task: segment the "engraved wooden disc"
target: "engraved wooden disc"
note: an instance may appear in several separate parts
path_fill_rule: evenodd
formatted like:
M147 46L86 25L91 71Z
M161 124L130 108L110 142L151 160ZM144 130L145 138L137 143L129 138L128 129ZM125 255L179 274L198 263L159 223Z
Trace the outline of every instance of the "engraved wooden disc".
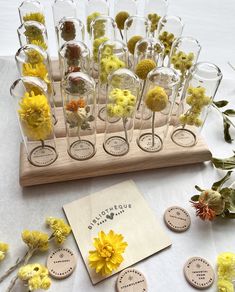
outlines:
M166 225L172 230L178 232L183 232L187 230L190 226L191 222L191 219L189 213L184 209L180 207L176 206L172 206L165 211L164 217Z
M212 267L208 262L208 261L200 257L191 257L186 263L184 267L184 272L186 280L194 287L198 289L205 289L209 287L213 284L215 276L214 277L214 272Z
M67 248L60 248L51 252L47 260L47 267L50 275L55 278L59 279L63 279L71 275L73 272L76 266L76 258L72 250L71 250Z
M127 268L129 269L126 269L121 272L120 273L117 280L117 291L120 292L147 292L147 282L143 274L137 270L132 268Z

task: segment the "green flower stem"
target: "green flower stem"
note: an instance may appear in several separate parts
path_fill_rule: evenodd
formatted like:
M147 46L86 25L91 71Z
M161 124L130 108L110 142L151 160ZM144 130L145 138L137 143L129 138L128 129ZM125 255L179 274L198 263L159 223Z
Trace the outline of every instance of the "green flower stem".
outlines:
M154 140L155 136L155 112L153 112L152 119L152 147L154 147L154 142L155 138Z
M221 114L222 114L223 117L227 117L226 116L223 112L221 112L217 106L212 102L212 106ZM231 121L230 119L231 125L232 126L235 128L235 124L231 122Z
M144 80L144 81L141 92L139 102L138 101L137 111L138 111L141 105L141 104L143 97L144 92L146 84L146 80Z

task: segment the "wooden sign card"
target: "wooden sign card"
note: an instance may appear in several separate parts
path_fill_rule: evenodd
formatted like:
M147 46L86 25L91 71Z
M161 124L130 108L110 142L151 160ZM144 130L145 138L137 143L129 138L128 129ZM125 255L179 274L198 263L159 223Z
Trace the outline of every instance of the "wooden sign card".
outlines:
M116 273L170 246L172 242L161 229L153 213L135 185L133 181L126 181L113 186L63 206L66 215L71 227L93 285L111 276L103 276L90 269L88 262L89 251L94 250L93 239L98 236L98 232L102 230L107 233L111 230L124 236L124 240L128 245L123 255L124 261L114 273Z

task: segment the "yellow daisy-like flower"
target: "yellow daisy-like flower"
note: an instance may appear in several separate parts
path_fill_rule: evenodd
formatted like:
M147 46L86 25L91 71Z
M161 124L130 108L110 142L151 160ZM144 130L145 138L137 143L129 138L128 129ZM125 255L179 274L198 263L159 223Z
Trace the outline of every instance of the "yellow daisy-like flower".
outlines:
M49 79L48 78L48 72L46 67L44 63L40 62L42 63L33 64L29 63L25 63L23 64L23 68L22 72L23 76L29 76L38 77L45 81L46 83L50 83Z
M234 287L232 283L232 282L226 280L220 279L219 278L217 285L218 289L216 290L219 292L234 292Z
M219 254L217 259L218 269L218 276L221 278L232 281L234 277L235 278L235 253L225 252L220 254Z
M155 112L159 112L165 109L168 103L168 96L166 92L163 87L157 86L152 89L148 91L146 96L145 103L148 108L152 111Z
M98 233L98 238L94 238L94 242L95 250L89 252L89 264L91 268L96 270L96 273L100 273L104 276L110 274L120 266L124 259L122 255L125 251L125 250L128 245L127 243L123 241L124 237L120 234L116 234L112 229L107 235L102 231Z
M38 231L34 231L24 230L22 233L22 239L30 249L36 249L41 251L45 251L48 250L49 238L48 234Z
M3 242L0 242L0 261L4 260L6 252L8 251L9 247L9 245Z
M24 22L29 21L36 21L40 23L45 24L45 16L41 13L37 12L35 13L30 13L26 14L23 18Z
M32 64L33 65L39 63L43 63L44 58L43 57L39 52L33 49L31 49L26 52L27 56L27 59L28 63Z
M57 244L61 244L64 243L64 242L69 235L71 231L71 227L62 219L52 217L48 217L46 220L47 225L51 228L53 232L53 237L54 235Z
M36 40L32 40L30 43L34 45L38 46L44 50L46 51L48 47L46 43L44 41L38 40L34 39Z
M30 292L31 291L41 289L45 290L49 289L51 285L51 281L49 277L48 276L48 271L46 267L42 265L38 264L29 264L20 268L18 272L18 276L20 280L24 281L24 282L28 287Z
M53 127L52 123L50 106L47 99L45 95L41 94L42 95L35 95L34 92L31 92L31 96L27 91L24 96L19 103L20 109L18 110L19 118L21 122L23 130L25 134L29 139L36 140L44 140L48 138L52 132Z

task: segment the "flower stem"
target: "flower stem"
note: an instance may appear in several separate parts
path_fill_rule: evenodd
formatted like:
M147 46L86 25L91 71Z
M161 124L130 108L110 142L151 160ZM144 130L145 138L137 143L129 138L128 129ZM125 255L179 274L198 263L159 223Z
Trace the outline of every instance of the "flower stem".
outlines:
M155 141L154 143L155 138L154 140L155 136L155 112L153 112L152 121L152 147L154 147Z
M119 29L120 34L123 41L123 34L121 29Z
M137 112L139 110L143 97L143 95L146 83L146 81L145 79L142 87L140 98L139 101L137 108Z
M43 148L45 147L45 143L44 140L41 140L42 149Z
M128 136L126 127L127 119L128 118L123 118L123 123L125 135L125 139L128 144Z

